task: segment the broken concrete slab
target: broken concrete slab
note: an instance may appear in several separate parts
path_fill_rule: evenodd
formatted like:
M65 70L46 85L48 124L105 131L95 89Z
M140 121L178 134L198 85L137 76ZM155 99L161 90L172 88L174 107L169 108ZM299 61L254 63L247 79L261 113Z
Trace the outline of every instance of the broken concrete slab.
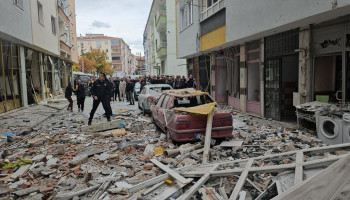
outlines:
M37 186L31 186L33 187L28 187L30 188L19 190L12 193L15 194L15 195L20 197L23 196L39 191L40 188Z
M79 165L80 165L87 162L88 160L88 156L86 155L79 155L81 156L77 156L73 158L74 159L70 161L69 164L72 168L73 167Z
M110 130L118 128L119 122L121 121L109 121L111 122L106 122L97 124L93 124L89 126L83 126L81 127L81 131L86 132L99 132L103 131Z

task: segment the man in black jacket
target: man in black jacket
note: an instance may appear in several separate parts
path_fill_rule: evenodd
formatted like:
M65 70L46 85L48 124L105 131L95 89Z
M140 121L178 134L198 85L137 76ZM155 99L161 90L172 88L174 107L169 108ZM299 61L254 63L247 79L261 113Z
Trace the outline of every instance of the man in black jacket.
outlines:
M128 77L126 87L126 91L127 99L129 99L130 104L128 105L134 105L134 94L133 96L134 89L134 85L130 80Z
M121 101L120 97L119 88L120 81L118 76L113 82L114 82L115 86L116 87L114 97L116 102L117 98L120 102Z
M90 113L90 117L89 120L88 125L92 125L91 124L94 114L98 107L101 101L106 114L106 116L108 121L111 121L110 117L111 115L111 110L110 101L113 101L112 87L110 82L106 79L106 75L104 73L100 73L99 75L99 79L93 83L91 90L92 95L94 100L93 101L93 107Z
M86 96L85 85L81 83L81 82L80 78L77 83L78 84L76 89L77 101L78 109L79 113L81 110L83 113L84 109L84 104Z

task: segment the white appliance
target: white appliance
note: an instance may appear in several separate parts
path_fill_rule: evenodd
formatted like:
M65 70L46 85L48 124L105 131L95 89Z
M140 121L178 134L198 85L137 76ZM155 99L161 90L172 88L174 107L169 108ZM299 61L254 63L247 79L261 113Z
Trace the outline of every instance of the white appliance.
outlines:
M317 116L317 134L319 139L323 141L323 143L331 145L338 144L342 144L343 142L343 119L335 117L321 116Z
M350 115L349 113L345 113L343 116L343 143L350 143Z

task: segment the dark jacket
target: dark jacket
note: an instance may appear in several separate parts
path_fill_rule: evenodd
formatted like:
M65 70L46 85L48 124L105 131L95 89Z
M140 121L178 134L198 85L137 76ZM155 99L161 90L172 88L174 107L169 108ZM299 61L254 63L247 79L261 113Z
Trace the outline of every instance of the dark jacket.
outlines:
M78 89L76 91L77 98L85 98L86 96L85 85L84 84L80 84L79 86L78 84Z
M118 80L114 80L114 82L116 89L115 87L116 91L120 91L119 90L120 81Z
M187 82L187 88L196 88L197 87L196 83L194 79L189 79Z
M130 82L126 84L126 92L133 92L134 90L134 84L131 82Z
M99 100L100 99L107 99L111 98L113 94L112 92L113 90L112 85L108 80L104 80L102 83L100 80L98 80L94 82L92 88L91 87L91 92L92 96L97 96Z
M71 98L73 91L73 90L71 86L67 86L65 92L65 96L70 96Z

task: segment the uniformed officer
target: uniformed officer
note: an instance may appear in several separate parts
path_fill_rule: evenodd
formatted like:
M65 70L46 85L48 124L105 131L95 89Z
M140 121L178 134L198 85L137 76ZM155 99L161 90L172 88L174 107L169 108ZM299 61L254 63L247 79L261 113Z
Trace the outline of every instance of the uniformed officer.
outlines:
M103 72L99 74L99 79L93 83L93 85L91 89L91 93L93 97L93 107L90 113L90 117L89 120L88 125L92 125L91 124L94 114L98 107L101 101L106 114L106 116L108 121L111 121L110 116L111 118L111 110L110 101L113 101L113 97L111 85L107 79L106 80L106 76Z

